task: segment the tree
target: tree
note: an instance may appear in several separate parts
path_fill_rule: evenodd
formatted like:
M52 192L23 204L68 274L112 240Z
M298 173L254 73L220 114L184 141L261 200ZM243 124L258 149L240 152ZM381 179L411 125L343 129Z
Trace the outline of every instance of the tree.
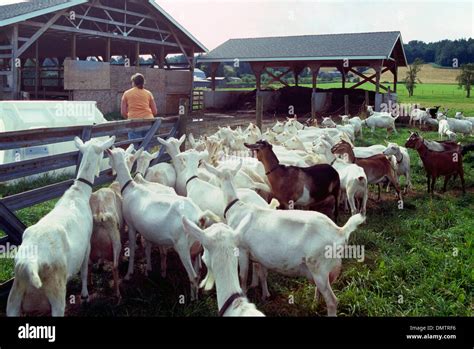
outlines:
M474 83L474 63L467 63L469 64L465 64L461 65L461 69L460 74L455 78L458 82L460 88L464 88L465 89L467 94L466 97L470 99L470 94L471 88Z
M416 86L417 82L422 83L417 77L418 74L421 70L422 66L424 62L421 59L417 58L408 68L405 79L405 87L406 87L408 91L409 97L412 97L413 95L414 90Z

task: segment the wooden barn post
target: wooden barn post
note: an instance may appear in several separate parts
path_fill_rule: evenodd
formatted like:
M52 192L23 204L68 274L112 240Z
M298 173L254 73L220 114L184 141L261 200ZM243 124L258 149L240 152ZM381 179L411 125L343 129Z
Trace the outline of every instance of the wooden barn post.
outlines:
M263 107L263 96L257 90L256 101L256 124L262 132L262 127Z
M11 39L12 51L12 67L11 65L12 73L12 99L18 99L19 95L20 86L19 85L19 70L20 68L16 66L17 62L16 61L18 53L18 37L19 33L18 28L18 24L15 24L12 29Z
M315 98L316 98L317 78L321 65L317 63L312 63L308 65L311 71L312 75L312 85L311 106L311 118L313 121L316 117L316 103Z
M349 115L349 97L348 95L344 95L344 103L345 115Z

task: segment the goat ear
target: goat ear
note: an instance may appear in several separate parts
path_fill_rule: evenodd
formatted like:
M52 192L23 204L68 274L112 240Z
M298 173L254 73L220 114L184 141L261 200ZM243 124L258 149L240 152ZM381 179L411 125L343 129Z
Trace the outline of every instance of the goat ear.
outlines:
M157 158L160 152L158 151L154 153L151 155L151 158L153 159Z
M134 161L140 157L144 150L143 146L142 148L141 148L133 155L134 159Z
M166 140L159 137L157 137L158 142L163 145L165 146L169 145L169 142Z
M212 174L218 177L220 176L220 171L216 169L216 168L204 161L202 163L206 169L208 171Z
M114 136L113 136L108 139L108 140L103 143L102 144L100 147L102 150L103 152L106 149L110 148L113 144L114 145L116 137Z
M105 149L106 154L110 157L112 156L112 150L110 149Z
M184 142L186 139L186 135L182 135L180 139L178 141L179 145L181 146Z
M131 143L126 150L126 154L133 154L134 150L135 152L135 147L133 143Z
M78 137L75 137L74 139L75 145L82 153L84 150L84 144L82 140Z
M208 240L206 233L196 225L196 224L185 217L182 218L182 223L185 231L202 243L200 244L207 245Z

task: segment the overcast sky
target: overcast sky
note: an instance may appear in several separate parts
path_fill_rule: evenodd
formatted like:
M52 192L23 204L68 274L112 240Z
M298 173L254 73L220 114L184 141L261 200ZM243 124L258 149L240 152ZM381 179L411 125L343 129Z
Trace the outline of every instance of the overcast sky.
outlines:
M196 0L159 0L156 2L170 14L208 48L212 49L231 38L335 33L400 30L405 43L411 40L421 40L429 42L445 39L474 38L474 1L423 1L387 0L367 1L361 0L343 1L299 0L219 0L212 1Z
M212 49L231 38L292 35L399 30L405 43L415 39L430 42L445 39L474 38L474 0L453 1L445 0L419 0L414 2L406 0L345 0L202 0L155 0L163 8L209 49ZM0 0L0 4L18 2L18 0Z

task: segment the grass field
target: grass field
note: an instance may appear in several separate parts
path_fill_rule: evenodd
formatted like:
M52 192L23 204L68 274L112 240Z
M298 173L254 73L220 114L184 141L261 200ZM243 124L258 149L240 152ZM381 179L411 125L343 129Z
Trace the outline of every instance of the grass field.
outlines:
M437 83L424 83L416 85L413 97L408 97L408 93L403 83L397 85L398 103L415 104L425 106L429 106L440 105L442 109L449 108L449 116L454 116L456 111L463 111L465 116L474 116L474 97L466 98L466 92L455 84ZM326 83L318 83L318 88L324 89L337 88L341 88L341 82L328 82ZM367 83L359 88L375 91L375 85ZM272 88L277 89L282 87L282 85L271 85ZM352 83L346 83L346 88L355 85ZM311 84L300 84L304 87L311 87ZM393 92L393 84L383 84L390 87ZM252 90L255 88L243 88L239 90ZM222 90L236 90L231 88L221 89Z
M365 259L362 263L355 260L344 260L342 274L333 286L334 291L339 300L338 315L343 316L473 316L474 258L473 254L474 232L474 152L465 157L466 184L469 192L463 196L460 190L460 182L450 182L447 194L437 193L431 197L426 192L424 170L418 166L418 154L410 150L412 165L414 192L406 195L404 208L399 210L393 193L384 193L380 202L369 199L367 222L351 236L349 243L365 246ZM180 295L188 295L188 284L184 270L173 253L170 258L167 279L163 280L159 274L159 258L157 249L153 255L154 270L149 279L143 275L144 259L140 248L136 273L131 282L123 282L123 302L119 305L115 304L110 285L112 278L110 270L94 270L93 301L87 307L69 306L69 314L81 316L216 316L217 310L214 291L194 303L180 302ZM303 278L288 278L270 272L268 283L272 296L265 304L259 301L260 290L249 290L249 297L266 314L272 316L322 316L326 314L324 302L313 303L314 286ZM53 207L54 201L19 212L20 218L29 225L34 223ZM378 144L385 142L385 132L380 131L372 135L366 130L364 141L357 141L358 145ZM392 135L389 139L403 145L409 134L409 129L399 128L399 135ZM0 260L0 279L11 276L11 263ZM77 277L69 284L68 294L80 295L80 283ZM127 262L123 261L119 267L122 278L126 271ZM426 138L436 139L437 132L424 132ZM473 143L474 137L460 139L464 143ZM438 180L437 190L441 190L441 181ZM0 313L4 312L4 305L0 305ZM371 198L375 197L373 187ZM349 217L346 213L342 221Z

